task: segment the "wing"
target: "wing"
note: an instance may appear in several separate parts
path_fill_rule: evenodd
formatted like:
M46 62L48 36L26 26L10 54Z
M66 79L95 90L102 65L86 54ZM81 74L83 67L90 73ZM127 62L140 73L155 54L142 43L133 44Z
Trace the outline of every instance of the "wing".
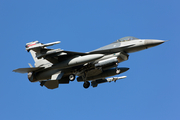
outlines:
M59 49L44 49L44 53L41 53L37 55L37 57L38 59L43 57L43 58L58 57L68 55L87 55L87 53L75 52L70 51L66 51Z
M71 58L75 56L78 56L87 55L87 53L76 52L70 51L66 51L59 49L42 49L41 52L40 52L37 54L36 55L37 58L39 59L43 58L51 62L52 63L56 63L60 61L62 61L66 59Z
M26 45L26 49L27 51L31 51L31 50L35 52L35 53L34 57L38 59L44 58L45 59L52 63L56 63L59 62L60 59L65 59L71 57L78 56L76 55L80 56L88 54L86 53L76 52L61 50L63 49L50 49L46 47L50 46L60 43L60 41L44 44L37 41L35 41L33 42L27 43Z

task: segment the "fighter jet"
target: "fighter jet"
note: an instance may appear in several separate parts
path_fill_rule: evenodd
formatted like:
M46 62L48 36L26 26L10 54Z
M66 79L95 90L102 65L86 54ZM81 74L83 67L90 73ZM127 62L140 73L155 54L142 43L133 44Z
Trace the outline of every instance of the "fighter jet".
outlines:
M28 78L30 82L40 82L40 86L45 86L49 89L53 89L58 88L59 84L67 84L71 81L75 81L76 77L78 82L84 82L83 85L84 88L88 88L90 85L90 81L92 87L96 87L102 83L114 81L126 78L126 76L116 77L110 77L120 74L130 69L126 67L118 67L118 64L129 59L129 54L135 52L147 49L161 44L166 42L162 40L146 39L139 39L131 36L127 36L117 40L110 44L95 50L88 52L83 53L79 52L68 51L60 49L50 49L46 47L61 43L60 41L44 44L37 41L34 41L26 44L26 51L30 52L35 62L34 67L29 63L30 68L20 68L12 71L22 73L28 73Z

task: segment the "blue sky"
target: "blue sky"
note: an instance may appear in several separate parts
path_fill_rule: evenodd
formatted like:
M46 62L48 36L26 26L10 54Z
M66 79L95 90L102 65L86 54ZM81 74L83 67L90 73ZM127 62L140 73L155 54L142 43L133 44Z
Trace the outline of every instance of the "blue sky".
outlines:
M37 120L41 119L46 120L51 119L55 120L60 119L70 120L75 119L84 119L88 120L97 119L110 120L108 119L117 120L179 120L180 106L180 82L179 75L180 69L179 60L180 62L179 52L180 36L179 31L180 25L179 6L180 2L177 0L103 0L52 0L33 0L29 1L21 0L0 0L0 18L1 62L0 113L0 120L10 120L14 119L23 120ZM76 81L72 82L68 85L60 85L58 89L50 90L44 87L40 87L38 83L30 83L27 78L27 74L20 74L12 72L13 68L28 67L28 63L33 64L34 61L29 53L25 51L25 43L37 40L43 43L47 43L59 40L62 42L50 48L60 48L66 50L81 52L87 52L108 44L124 36L133 36L140 38L170 40L170 41L153 48L139 52L130 54L129 60L119 64L119 67L129 67L130 70L122 74L128 76L126 79L117 81L116 83L104 83L95 88L83 89L83 84Z

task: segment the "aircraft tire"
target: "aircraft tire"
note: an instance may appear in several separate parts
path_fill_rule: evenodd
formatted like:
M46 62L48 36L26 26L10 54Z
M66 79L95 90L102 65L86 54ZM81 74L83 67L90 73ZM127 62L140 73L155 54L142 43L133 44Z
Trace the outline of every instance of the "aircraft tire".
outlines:
M83 85L83 86L85 89L89 88L90 84L90 82L86 81L85 81Z
M69 75L69 79L70 81L74 81L75 80L75 76L76 75L73 74Z

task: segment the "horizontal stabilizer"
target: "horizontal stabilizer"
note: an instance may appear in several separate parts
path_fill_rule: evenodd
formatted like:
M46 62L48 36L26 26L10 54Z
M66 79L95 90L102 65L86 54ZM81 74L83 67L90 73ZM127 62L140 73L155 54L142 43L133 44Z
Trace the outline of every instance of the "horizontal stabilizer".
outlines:
M24 73L32 72L43 68L41 67L36 67L34 68L20 68L13 70L13 72Z

